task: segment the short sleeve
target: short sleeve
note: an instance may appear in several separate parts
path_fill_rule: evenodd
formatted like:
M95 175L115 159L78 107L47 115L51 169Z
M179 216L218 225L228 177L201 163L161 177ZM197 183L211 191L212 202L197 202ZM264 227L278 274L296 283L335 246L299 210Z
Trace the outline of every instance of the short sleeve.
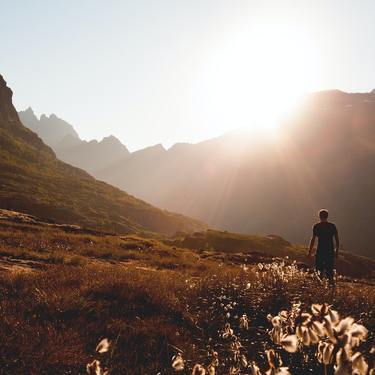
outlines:
M335 224L332 225L333 235L337 235L338 233L337 228Z
M318 236L318 231L317 224L314 224L313 229L313 236Z

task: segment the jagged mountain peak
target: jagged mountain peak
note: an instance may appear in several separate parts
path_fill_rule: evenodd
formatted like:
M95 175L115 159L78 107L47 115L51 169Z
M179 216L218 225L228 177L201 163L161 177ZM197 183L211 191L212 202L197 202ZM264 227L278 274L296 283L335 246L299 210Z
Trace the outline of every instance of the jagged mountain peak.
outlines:
M23 111L19 111L22 112L27 113L31 115L34 115L35 117L34 109L33 111L32 107L28 106L30 107L28 107Z
M116 137L114 135L110 135L108 136L103 138L100 143L105 144L112 144L120 145L125 147L121 141Z
M2 75L0 75L0 121L4 124L8 122L17 122L19 119L17 112L13 106L12 102L12 98L13 94L12 90L8 87L6 82Z

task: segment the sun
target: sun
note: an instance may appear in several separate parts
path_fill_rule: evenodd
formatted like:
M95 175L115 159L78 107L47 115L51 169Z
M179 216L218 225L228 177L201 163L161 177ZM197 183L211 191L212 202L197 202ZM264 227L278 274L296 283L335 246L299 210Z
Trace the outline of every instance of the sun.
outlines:
M249 114L251 120L248 126L257 126L267 131L278 131L283 117L296 108L302 94L310 90L314 85L314 79L318 73L318 56L311 41L304 33L289 26L273 24L255 27L249 40L249 48L245 50L248 55L245 59L249 64L248 80L252 87L248 100L253 104Z
M229 32L224 41L215 50L199 84L200 92L204 92L205 86L209 97L208 107L212 112L216 111L220 116L219 121L225 121L236 128L241 127L254 132L276 133L281 130L282 118L296 107L302 94L311 91L315 86L316 78L320 73L321 68L319 51L312 35L300 25L286 24L281 24L274 20L267 23L261 22L251 25L247 28Z

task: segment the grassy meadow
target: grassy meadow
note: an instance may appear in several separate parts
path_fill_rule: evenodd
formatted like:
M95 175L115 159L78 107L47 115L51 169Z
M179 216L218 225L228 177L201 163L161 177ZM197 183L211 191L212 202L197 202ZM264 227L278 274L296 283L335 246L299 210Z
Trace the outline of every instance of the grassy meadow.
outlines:
M375 331L375 285L370 278L360 281L345 277L338 277L336 290L327 289L303 263L264 255L260 244L249 253L217 250L207 242L206 249L186 242L182 247L183 237L163 240L147 239L133 235L118 236L43 224L30 224L0 219L0 289L1 297L0 373L9 374L102 374L179 374L233 374L255 374L255 362L262 374L269 370L280 373L271 357L274 350L292 374L317 374L324 370L314 354L316 348L304 346L298 353L287 353L271 334L273 327L268 315L276 316L280 311L294 310L298 305L301 311L311 311L311 304L329 303L343 317L350 316L369 330L367 338L359 347L369 365L373 364L374 355L370 353ZM103 338L110 341L109 349L100 353L94 349ZM243 328L246 313L247 329Z

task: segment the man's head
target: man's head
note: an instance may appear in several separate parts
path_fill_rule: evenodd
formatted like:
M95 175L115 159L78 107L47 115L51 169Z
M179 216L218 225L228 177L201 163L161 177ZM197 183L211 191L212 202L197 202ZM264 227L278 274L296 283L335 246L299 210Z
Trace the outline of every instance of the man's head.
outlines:
M328 217L328 210L324 209L321 209L319 212L319 217L321 221L327 221Z

